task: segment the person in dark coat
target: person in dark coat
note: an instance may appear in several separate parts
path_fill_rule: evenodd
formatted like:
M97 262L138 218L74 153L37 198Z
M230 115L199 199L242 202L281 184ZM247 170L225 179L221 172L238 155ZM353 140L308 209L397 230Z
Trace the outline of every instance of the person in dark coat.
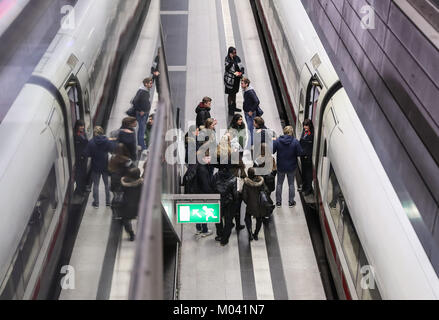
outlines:
M136 112L136 118L139 126L138 131L137 142L140 147L142 151L146 149L144 138L145 131L147 118L149 114L151 108L150 95L150 90L153 85L153 79L149 77L143 80L143 85L138 89L137 93L132 102L134 108Z
M214 168L211 164L211 159L208 150L203 158L200 154L201 159L196 168L197 169L196 178L196 183L198 190L198 194L214 194L216 191L214 186L213 175ZM208 230L207 224L197 224L196 227L197 233L195 234L202 237L206 237L212 235L212 231Z
M148 117L148 121L147 123L144 137L145 141L145 144L148 149L150 145L150 141L152 129L154 121L154 114L152 114Z
M130 155L124 144L118 143L115 148L114 153L109 162L108 170L109 170L111 177L110 189L113 193L122 192L121 178L127 174L130 169L134 167L134 162L130 159Z
M121 182L121 178L126 175L131 168L134 168L134 164L130 158L130 154L124 144L118 143L115 149L114 153L109 162L108 169L110 173L110 189L113 194L113 199L111 205L113 213L113 218L115 219L119 217L119 209L123 203L123 190Z
M123 143L128 150L130 155L131 160L134 162L137 160L137 148L135 130L137 126L137 122L136 118L132 117L127 117L123 119L121 128L120 128L118 136L118 142Z
M121 183L123 188L123 205L120 210L120 215L122 223L130 237L130 241L135 241L135 235L133 230L131 221L137 217L139 204L143 185L143 180L140 176L140 169L134 168L129 170L127 174L121 179Z
M196 118L196 125L198 129L199 127L204 125L207 119L211 118L211 114L210 114L212 102L212 99L209 97L204 97L202 101L203 102L200 102L195 111L197 115Z
M241 86L243 90L244 94L244 100L243 107L247 124L247 127L249 131L250 136L251 146L253 146L254 142L254 120L257 115L257 111L260 104L260 102L253 87L250 86L251 82L248 78L243 78L241 82Z
M265 208L260 205L260 191L266 191L265 187L264 180L261 176L256 176L254 168L249 168L248 173L248 178L244 178L244 184L242 194L242 199L247 205L245 221L247 229L249 233L249 241L258 240L258 234L261 228L263 222L263 218L266 214ZM256 218L256 228L254 233L252 233L252 217Z
M297 204L294 200L295 194L294 180L295 178L295 172L297 168L297 158L303 153L300 143L293 136L293 128L289 126L284 128L284 135L273 143L273 153L277 153L278 178L276 192L276 207L282 207L282 189L285 178L287 175L289 187L289 207L291 208Z
M228 165L223 165L225 166L221 166L219 171L214 177L216 192L221 195L221 222L218 224L216 224L217 232L217 236L215 239L216 241L220 241L223 246L227 245L229 240L230 235L233 227L233 219L235 216L235 212L234 212L238 198L237 191L237 178L232 173Z
M240 59L237 55L236 48L230 47L228 50L228 54L225 60L225 72L224 76L225 92L228 96L228 105L229 115L234 115L235 112L241 112L241 110L236 107L236 95L239 91L240 81L245 71Z
M91 156L92 162L93 195L94 200L92 205L96 208L100 207L99 206L99 184L101 175L104 182L105 187L106 201L106 205L110 207L110 193L108 181L109 172L108 171L108 154L113 151L114 147L114 143L109 140L104 134L103 128L96 126L94 130L94 137L88 144L85 151L85 155L87 158Z
M196 164L196 152L197 152L200 145L197 139L199 133L199 129L195 126L190 126L188 131L185 136L185 163L189 165L190 164L191 165Z
M255 174L263 177L267 192L268 197L270 202L274 203L271 197L272 192L275 191L276 187L275 179L277 174L277 168L275 159L272 155L267 144L263 143L261 146L261 153L254 161L253 169L254 168L256 169ZM272 216L267 216L263 218L263 223L268 223L271 217Z
M160 100L161 95L160 78L160 63L161 47L159 47L158 50L157 55L155 58L151 67L151 72L153 79L154 82L156 86L156 89Z
M313 151L313 146L314 140L313 127L312 120L306 119L303 124L304 129L300 140L300 144L302 148L303 152L301 156L302 172L302 182L303 180L302 190L305 196L309 195L313 193L312 185L313 175L312 157Z
M74 136L75 150L75 169L76 191L79 195L83 195L86 191L87 169L87 159L84 154L85 151L88 144L88 140L85 134L85 124L83 120L78 120L75 124Z

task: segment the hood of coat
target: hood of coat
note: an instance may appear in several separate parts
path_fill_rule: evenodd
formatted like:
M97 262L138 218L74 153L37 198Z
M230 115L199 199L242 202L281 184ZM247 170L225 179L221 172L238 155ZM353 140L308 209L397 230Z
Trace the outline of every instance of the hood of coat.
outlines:
M202 111L206 111L210 112L211 110L211 108L210 107L206 107L202 101L198 106L195 111L197 114L201 112Z
M255 89L250 85L246 88L245 88L244 92L247 92L253 90Z
M253 180L249 178L245 178L244 181L245 185L249 186L247 187L258 188L264 185L264 179L262 177L258 176L253 179L255 180Z
M145 91L149 92L149 89L142 84L139 88L139 90Z
M139 180L132 181L126 177L124 177L121 179L121 183L123 187L128 187L126 188L133 187L137 187L143 184L143 179L141 178L137 179Z
M284 145L290 145L294 144L295 138L292 136L288 135L284 135L280 137L279 138L279 143L283 144Z
M101 145L106 143L107 141L107 137L105 136L97 136L93 138L95 139L94 140L96 144L97 145Z

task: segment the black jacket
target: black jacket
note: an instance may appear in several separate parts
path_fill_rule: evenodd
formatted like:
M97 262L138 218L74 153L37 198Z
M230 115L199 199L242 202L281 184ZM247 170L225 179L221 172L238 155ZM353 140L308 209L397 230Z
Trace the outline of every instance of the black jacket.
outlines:
M223 210L223 215L228 213L233 214L234 212L228 209L235 207L235 203L238 201L237 182L237 178L227 169L223 169L218 172L214 177L216 192L221 194L221 206Z
M79 134L75 134L74 138L75 146L75 158L77 165L82 164L86 161L85 152L86 148L88 144L88 141L85 135Z
M196 118L196 124L197 128L198 128L205 125L205 121L210 118L211 118L210 112L211 110L212 109L208 107L206 108L202 102L198 105L198 106L195 111L197 115Z
M198 164L193 164L189 165L185 174L183 178L183 182L185 193L186 194L197 194L199 190L198 184L197 169Z
M277 174L277 170L275 158L274 157L270 155L271 163L266 165L265 158L261 156L254 160L254 168L259 168L259 170L263 171L267 174L262 174L260 175L264 178L264 182L267 189L269 193L274 192L276 187L275 182L275 178Z
M198 192L201 194L213 194L216 192L213 179L213 170L214 168L210 165L197 164L197 180Z
M108 154L113 151L115 145L105 136L96 136L89 142L84 153L86 157L91 157L92 161L92 171L101 173L108 171Z
M225 59L225 68L224 81L226 92L226 94L235 93L239 92L239 86L241 78L242 77L237 77L233 74L236 72L241 72L243 75L245 72L245 70L241 62L241 59L237 56L233 59L228 56Z
M131 168L134 168L134 164L128 157L122 156L114 156L110 159L108 171L110 172L111 176L110 190L113 192L122 192L123 190L121 182L122 177L126 175Z
M256 113L257 109L260 104L260 102L258 98L254 89L250 87L244 92L244 98L243 109L245 113L251 112Z
M135 181L129 181L126 176L121 179L124 195L123 196L123 206L119 210L119 217L126 219L135 219L137 216L138 210L141 194L143 183L143 178Z
M301 155L305 157L312 157L313 149L314 136L312 132L311 135L309 135L305 136L305 132L303 132L300 140L300 144L302 148L303 152Z
M130 157L132 161L136 161L137 159L137 147L135 131L134 130L130 128L125 128L123 126L119 132L118 138L118 142L123 143L127 148L130 153ZM123 130L128 130L132 133L128 133Z
M244 184L242 194L242 198L244 202L245 202L247 206L246 213L257 218L265 217L266 213L266 209L260 205L260 191L266 191L263 177L256 176L254 180L247 178L244 179Z
M132 102L133 104L134 109L138 112L142 112L143 111L147 116L149 113L151 108L150 95L149 91L145 88L144 87L139 89L134 98Z

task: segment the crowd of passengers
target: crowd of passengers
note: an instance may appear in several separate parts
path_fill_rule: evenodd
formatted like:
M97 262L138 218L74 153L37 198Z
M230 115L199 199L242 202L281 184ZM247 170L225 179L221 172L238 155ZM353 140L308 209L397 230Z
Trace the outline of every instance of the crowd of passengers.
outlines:
M285 127L281 136L277 138L274 132L266 127L259 99L249 79L244 76L245 70L235 48L231 47L225 60L225 73L224 78L225 92L228 96L228 110L231 121L226 134L217 142L216 135L217 121L211 116L212 102L211 97L204 97L196 108L195 126L191 126L185 137L187 171L183 179L186 194L221 194L221 222L216 225L216 240L223 246L227 245L233 228L238 232L247 228L249 241L257 240L263 223L270 223L272 214L275 207L271 194L275 191L276 207L282 207L282 188L286 177L289 185L289 208L296 206L294 181L298 160L301 156L303 184L301 188L305 195L312 194L312 165L313 131L312 122L308 119L303 123L304 129L300 142L294 138L293 128L289 126ZM213 235L207 224L196 224L196 236L200 238ZM253 163L250 167L242 162L245 148L251 150ZM241 87L243 94L243 110L237 108L236 97ZM245 214L245 225L241 225L241 213L242 201L246 205ZM252 224L252 218L257 222L254 230ZM238 113L243 111L244 116Z
M110 133L109 137L105 136L104 129L99 126L95 126L92 139L88 141L85 132L85 123L81 120L76 121L74 138L75 144L76 163L75 167L76 193L81 196L90 191L87 185L87 167L88 159L91 158L91 179L93 187L93 199L92 206L98 210L100 204L99 193L99 188L101 177L105 186L105 202L107 207L111 207L113 211L113 218L120 220L129 236L130 241L135 241L135 235L132 225L132 220L136 218L144 179L138 166L140 157L148 147L150 143L151 132L154 120L154 114L149 114L151 110L151 98L150 91L159 75L158 70L152 70L153 76L145 79L132 100L132 107L127 113L131 115L124 118L119 129ZM110 197L110 190L113 194L113 198Z
M304 130L299 143L294 137L292 126L285 127L282 136L276 137L273 131L266 127L259 99L248 78L244 77L245 71L235 49L231 47L225 60L225 73L224 78L225 92L228 96L228 110L231 120L227 133L217 143L216 134L217 121L211 117L212 99L208 97L203 98L196 109L195 126L191 126L185 137L187 171L183 179L186 194L221 194L221 222L216 225L216 241L226 246L234 226L238 232L247 228L250 241L259 239L258 235L263 223L269 223L275 206L271 196L275 192L276 206L280 208L282 204L282 188L286 177L289 185L289 207L296 206L294 181L297 164L297 158L301 156L303 189L305 195L312 194L312 167L313 129L312 122L307 119L304 123ZM76 192L83 196L88 190L86 174L88 158L91 158L91 175L93 187L93 208L99 208L99 186L101 177L104 183L106 206L113 208L113 218L120 220L129 236L130 241L136 240L131 221L136 218L144 179L138 166L138 160L143 152L148 149L154 118L153 114L149 115L151 108L150 91L156 81L156 89L159 90L159 74L156 63L150 72L154 75L145 79L132 100L132 108L126 112L129 116L123 119L120 129L112 132L106 137L103 128L96 126L94 130L94 137L88 142L85 132L85 123L81 120L77 121L75 127L75 146L76 162L75 166ZM200 238L212 235L206 224L197 224L195 233ZM243 164L244 149L251 149L253 165L249 167ZM243 110L237 108L236 97L241 87L243 94ZM241 208L243 201L246 206L245 215L245 226L241 224ZM252 222L253 217L256 221L256 226L253 231ZM110 191L114 194L111 201ZM244 117L238 113L243 111Z

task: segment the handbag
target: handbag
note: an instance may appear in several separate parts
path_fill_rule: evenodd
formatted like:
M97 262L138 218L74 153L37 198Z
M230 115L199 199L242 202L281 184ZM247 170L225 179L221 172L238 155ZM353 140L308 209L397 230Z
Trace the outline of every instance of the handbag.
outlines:
M263 117L261 116L265 113L264 112L261 108L260 106L257 107L256 116L259 117Z
M127 115L131 117L136 117L136 109L134 107L130 107L126 112Z
M273 212L275 207L273 203L270 200L267 194L264 190L261 190L259 193L259 203L261 207L265 209L265 216L270 216Z

